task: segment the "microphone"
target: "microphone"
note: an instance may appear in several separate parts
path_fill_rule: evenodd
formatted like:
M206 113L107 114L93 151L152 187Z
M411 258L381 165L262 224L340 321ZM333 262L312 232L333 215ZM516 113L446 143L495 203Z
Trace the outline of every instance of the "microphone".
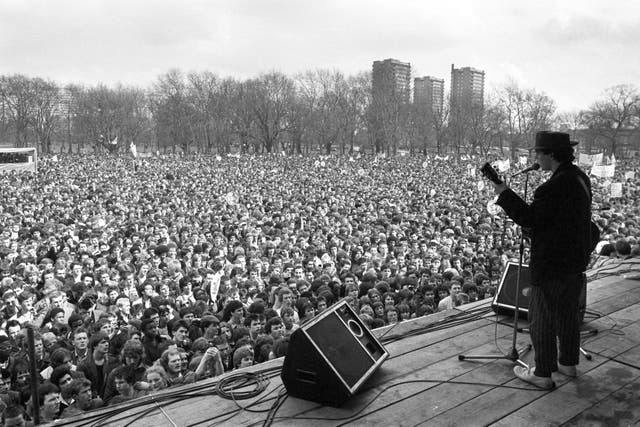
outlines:
M524 174L533 171L538 170L540 167L541 166L537 163L535 163L531 165L531 166L516 173L511 176L512 178L521 174Z

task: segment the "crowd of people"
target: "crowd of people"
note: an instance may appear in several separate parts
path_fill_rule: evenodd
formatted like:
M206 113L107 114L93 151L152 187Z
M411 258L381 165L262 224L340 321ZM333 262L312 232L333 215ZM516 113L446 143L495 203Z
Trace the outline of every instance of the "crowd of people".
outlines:
M413 157L333 156L162 156L145 158L60 155L40 159L38 173L11 173L0 176L0 344L1 402L4 420L28 419L32 413L27 329L34 330L41 419L45 421L73 416L95 408L115 404L177 385L186 384L282 356L288 352L288 336L301 325L344 297L370 328L382 327L493 296L507 263L519 258L520 229L493 204L493 193L476 170L485 159L466 157L462 159ZM628 256L638 255L640 179L623 177L625 172L638 170L639 161L618 161L615 180L624 182L622 198L610 199L608 180L593 178L594 219L601 229L603 241L598 249L610 256L620 249ZM522 192L523 177L511 179L510 188ZM546 176L531 173L532 188Z

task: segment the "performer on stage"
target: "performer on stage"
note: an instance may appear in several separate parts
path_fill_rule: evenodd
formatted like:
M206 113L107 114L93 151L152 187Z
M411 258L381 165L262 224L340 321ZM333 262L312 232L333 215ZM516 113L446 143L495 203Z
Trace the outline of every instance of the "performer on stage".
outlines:
M576 376L576 366L579 362L580 337L579 330L579 298L582 286L582 275L587 266L590 252L590 238L591 184L588 176L572 163L575 158L572 146L578 143L571 141L567 133L544 131L536 134L535 154L541 170L553 172L551 177L536 189L532 203L528 204L504 184L494 184L498 199L497 203L518 225L531 229L531 256L530 265L532 289L529 310L531 340L535 353L535 365L528 369L520 366L514 368L515 375L521 379L544 389L555 387L550 374L556 371L569 376ZM556 344L556 336L559 340L559 353Z

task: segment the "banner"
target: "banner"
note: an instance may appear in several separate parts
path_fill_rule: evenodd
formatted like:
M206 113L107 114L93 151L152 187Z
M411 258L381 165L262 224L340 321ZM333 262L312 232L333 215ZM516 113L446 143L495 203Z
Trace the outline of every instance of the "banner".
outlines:
M614 176L615 172L615 164L607 165L595 165L595 163L592 167L590 174L595 176L603 178L610 178Z
M635 178L635 172L633 171L626 171L625 174L624 179L627 180L634 180Z
M594 154L592 155L581 153L579 155L579 165L584 166L589 166L602 164L603 158L603 153Z
M525 166L527 163L528 157L526 156L519 156L519 165L521 166Z
M611 184L610 197L613 198L621 198L622 196L622 183L618 182Z
M499 160L495 162L497 167L498 171L503 172L505 172L509 170L510 168L510 159L507 159L503 160Z
M133 156L133 157L137 157L137 148L133 141L131 141L130 146L130 150Z

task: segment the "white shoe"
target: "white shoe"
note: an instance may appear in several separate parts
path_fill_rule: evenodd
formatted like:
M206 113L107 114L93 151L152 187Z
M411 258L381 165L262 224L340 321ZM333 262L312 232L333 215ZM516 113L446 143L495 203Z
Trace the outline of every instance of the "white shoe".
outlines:
M534 367L527 368L520 366L515 366L513 370L515 375L520 379L524 381L546 390L555 388L555 384L551 378L552 377L543 377L537 376L533 374Z

